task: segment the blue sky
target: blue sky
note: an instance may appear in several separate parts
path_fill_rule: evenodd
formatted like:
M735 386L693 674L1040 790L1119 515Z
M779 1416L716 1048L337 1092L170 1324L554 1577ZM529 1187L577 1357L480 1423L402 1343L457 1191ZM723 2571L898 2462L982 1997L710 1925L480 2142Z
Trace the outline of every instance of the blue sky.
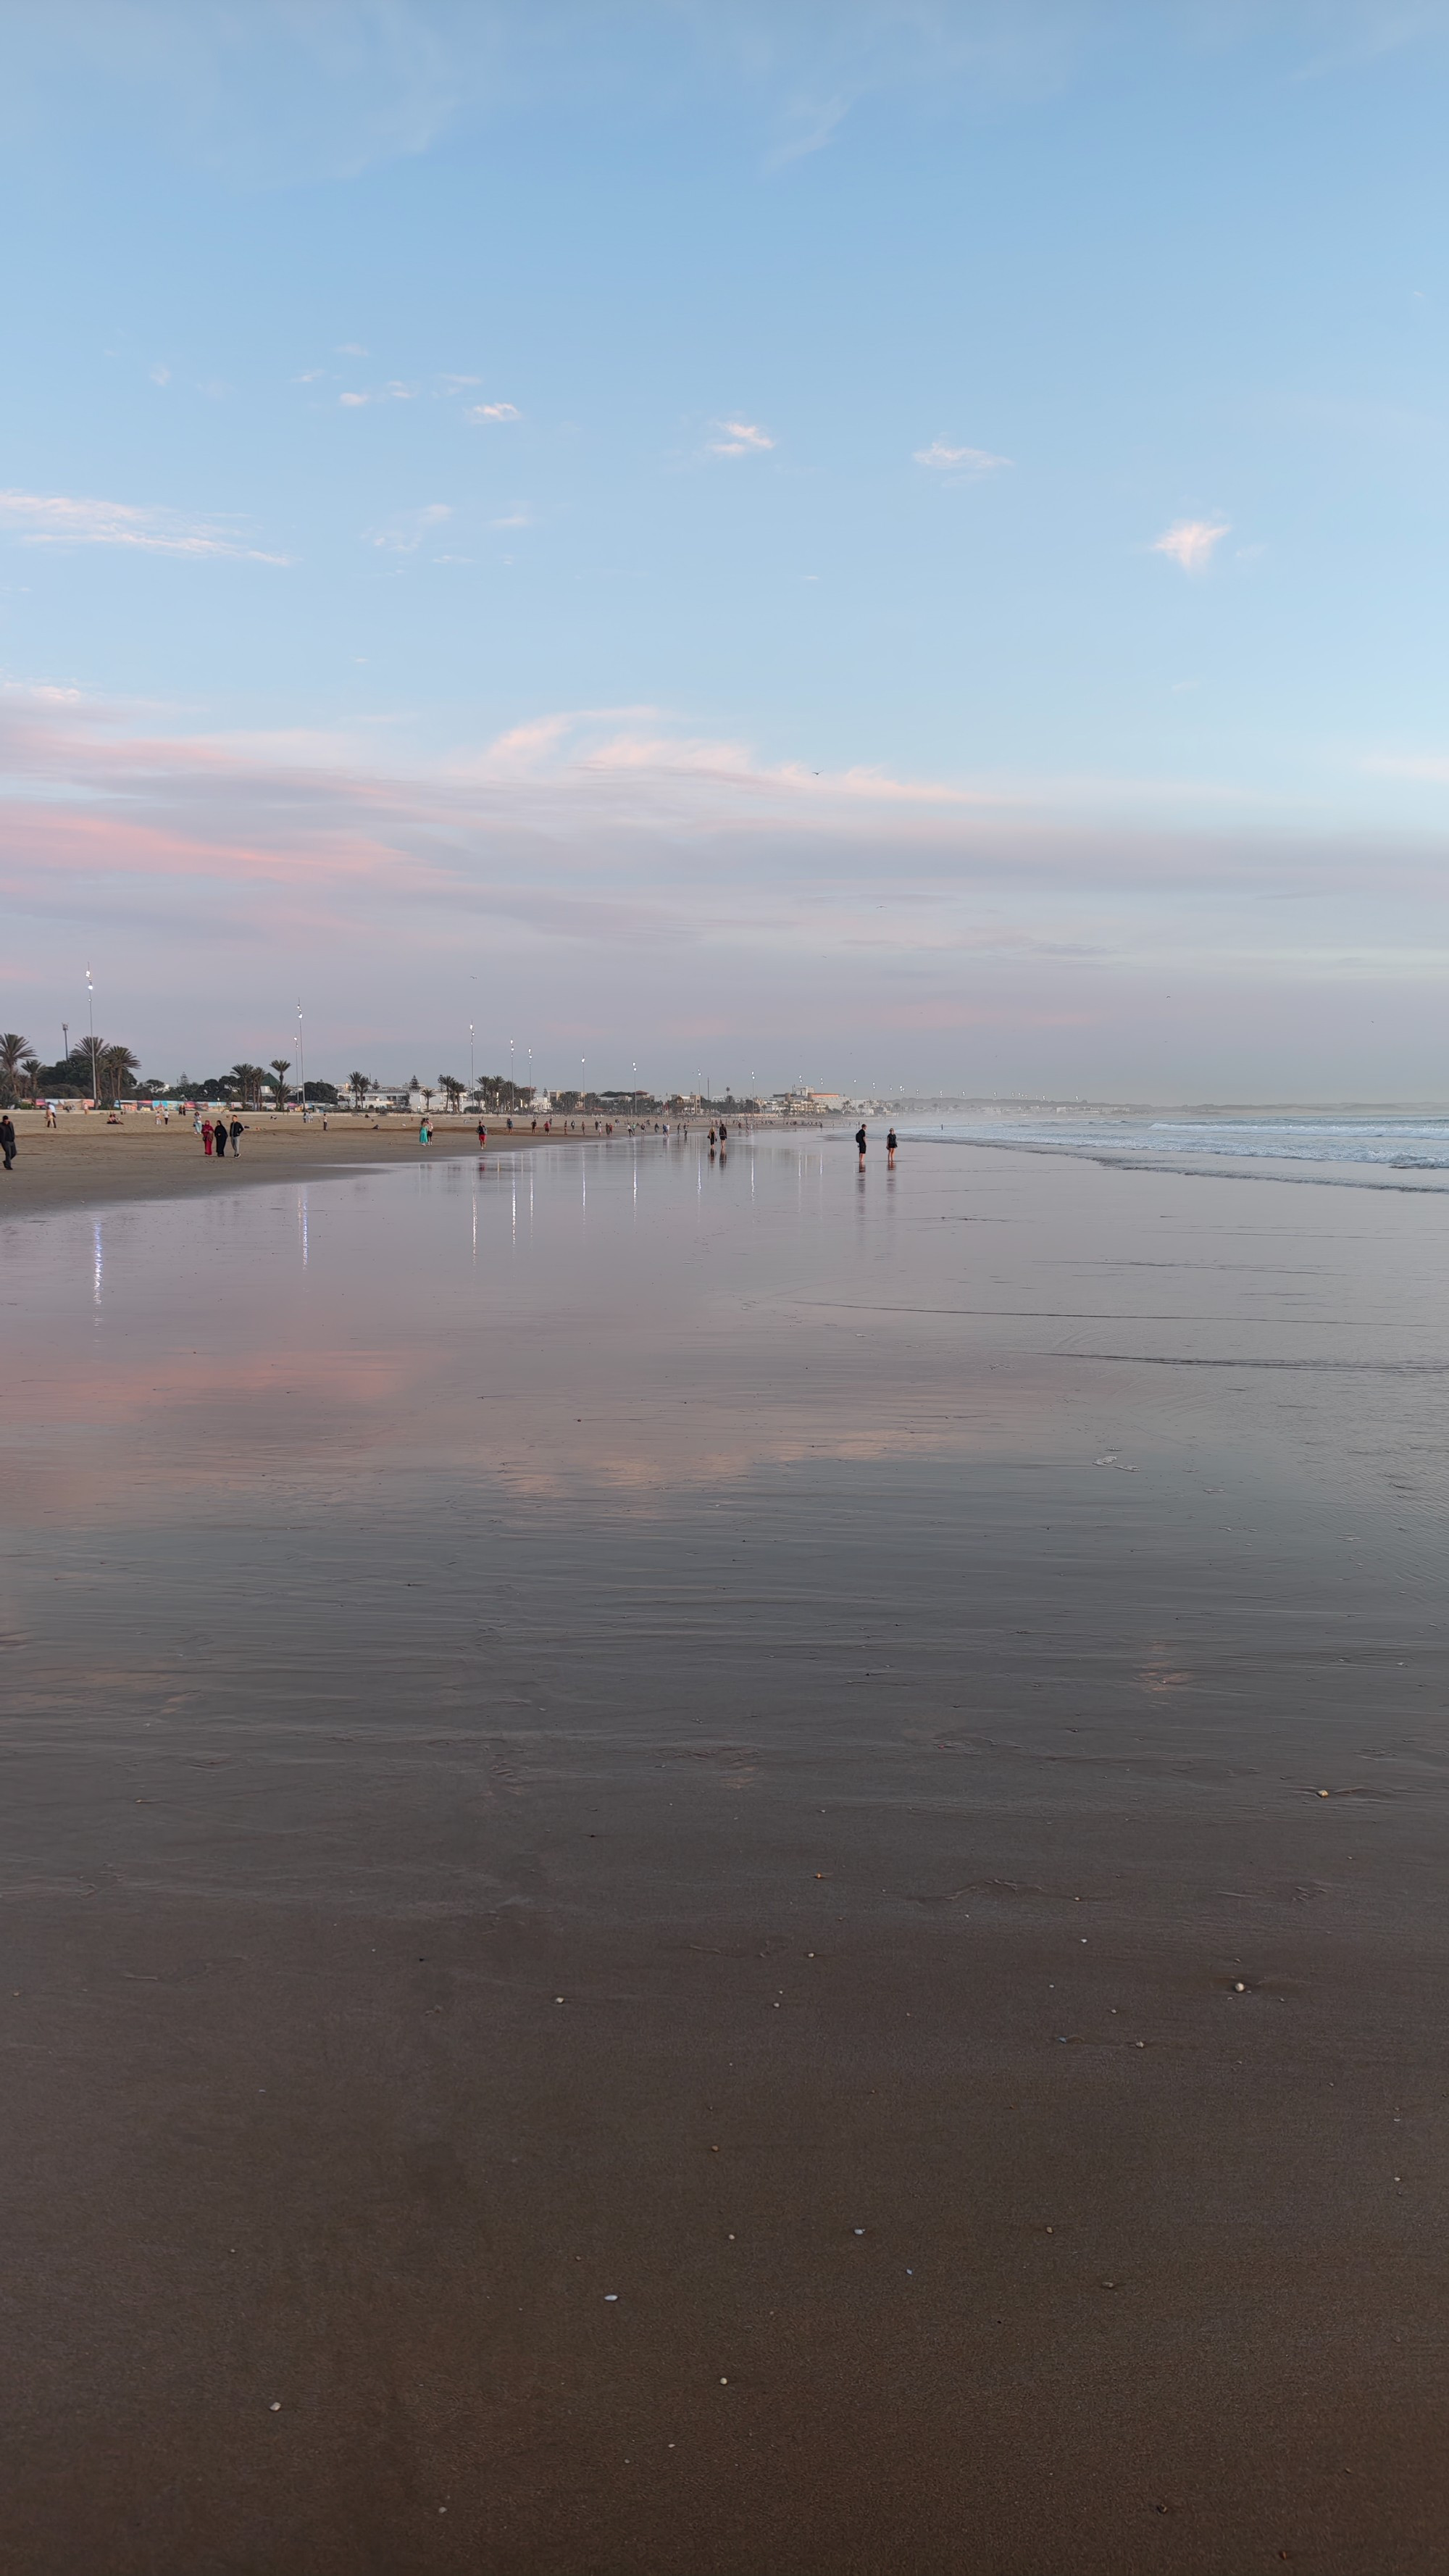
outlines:
M6 290L7 403L0 438L0 733L7 924L0 1018L47 1041L94 966L103 1022L163 1070L283 1046L303 994L319 1064L427 1073L519 1047L553 1078L793 1080L1170 1097L1441 1095L1449 722L1442 651L1449 401L1443 156L1449 9L1366 5L1108 6L478 6L60 0L0 14Z

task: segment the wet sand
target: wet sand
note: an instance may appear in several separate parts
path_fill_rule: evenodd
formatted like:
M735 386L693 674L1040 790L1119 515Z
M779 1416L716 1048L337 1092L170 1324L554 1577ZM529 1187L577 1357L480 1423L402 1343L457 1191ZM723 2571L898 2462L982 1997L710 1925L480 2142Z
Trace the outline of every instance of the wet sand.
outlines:
M463 1162L52 1219L6 1233L1 1888L5 1957L6 2557L27 2572L361 2571L933 2571L1438 2571L1444 2530L1446 1823L1444 1208L1435 1201L920 1148L859 1186L849 1148L767 1144L728 1162L559 1148L480 1175Z
M346 1168L361 1169L478 1153L475 1119L434 1118L432 1144L420 1146L417 1119L331 1116L325 1132L318 1118L303 1126L298 1116L249 1118L240 1156L207 1157L188 1120L158 1126L145 1114L126 1114L120 1127L107 1127L104 1115L62 1114L57 1129L47 1131L39 1112L14 1112L19 1147L11 1173L0 1173L0 1216L40 1209L111 1204L128 1199L158 1198L319 1178ZM510 1132L488 1120L489 1152L548 1146L557 1140L525 1126ZM583 1134L569 1141L603 1144L620 1142L618 1130L614 1139Z

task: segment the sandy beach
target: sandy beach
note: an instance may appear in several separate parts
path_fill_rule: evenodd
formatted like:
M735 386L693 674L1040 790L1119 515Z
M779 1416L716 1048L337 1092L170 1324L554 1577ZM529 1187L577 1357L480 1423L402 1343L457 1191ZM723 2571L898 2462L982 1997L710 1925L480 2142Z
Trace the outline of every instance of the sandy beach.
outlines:
M9 2558L31 2576L485 2569L507 2576L895 2576L1217 2576L1290 2563L1348 2576L1438 2576L1444 2532L1446 1839L1442 1202L921 1146L859 1180L849 1148L772 1141L719 1167L659 1152L357 1170L340 1183L79 1208L7 1232L3 1808L6 2487Z
M154 1198L304 1179L325 1173L478 1153L476 1118L434 1117L432 1143L420 1146L417 1119L330 1114L325 1132L319 1118L250 1116L240 1157L208 1158L188 1119L157 1125L148 1113L126 1113L120 1126L108 1127L104 1113L61 1114L57 1128L48 1131L39 1112L13 1111L19 1146L12 1172L0 1175L0 1213ZM488 1119L488 1150L543 1147L566 1138L561 1120L549 1136L525 1122L512 1129ZM594 1134L592 1120L567 1132L567 1142L615 1144L627 1133L627 1122L616 1124L614 1139Z

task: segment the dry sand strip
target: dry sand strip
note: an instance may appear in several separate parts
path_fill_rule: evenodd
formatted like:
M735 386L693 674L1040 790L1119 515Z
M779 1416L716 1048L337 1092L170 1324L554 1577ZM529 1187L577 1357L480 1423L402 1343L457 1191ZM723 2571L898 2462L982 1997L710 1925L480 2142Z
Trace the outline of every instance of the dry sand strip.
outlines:
M208 1158L188 1118L157 1127L148 1114L126 1114L123 1124L111 1128L100 1113L62 1115L58 1129L46 1130L41 1112L13 1112L18 1142L14 1167L0 1174L0 1215L244 1187L251 1184L329 1176L348 1170L451 1156L478 1155L476 1120L435 1120L431 1147L419 1145L417 1119L374 1120L344 1112L303 1126L298 1116L247 1119L240 1157ZM560 1142L607 1145L627 1141L627 1129L610 1139L589 1129L507 1129L488 1122L488 1154Z

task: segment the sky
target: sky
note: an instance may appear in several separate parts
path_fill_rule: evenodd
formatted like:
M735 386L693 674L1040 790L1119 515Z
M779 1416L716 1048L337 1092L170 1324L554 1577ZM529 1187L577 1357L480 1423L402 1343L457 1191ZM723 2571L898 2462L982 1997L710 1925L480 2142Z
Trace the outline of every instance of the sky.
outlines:
M0 464L0 1017L52 1056L87 1016L163 1078L294 1053L300 1004L310 1076L524 1070L551 1084L834 1088L1158 1100L1448 1099L1449 579L1449 0L500 0L0 0L0 217L7 242Z

